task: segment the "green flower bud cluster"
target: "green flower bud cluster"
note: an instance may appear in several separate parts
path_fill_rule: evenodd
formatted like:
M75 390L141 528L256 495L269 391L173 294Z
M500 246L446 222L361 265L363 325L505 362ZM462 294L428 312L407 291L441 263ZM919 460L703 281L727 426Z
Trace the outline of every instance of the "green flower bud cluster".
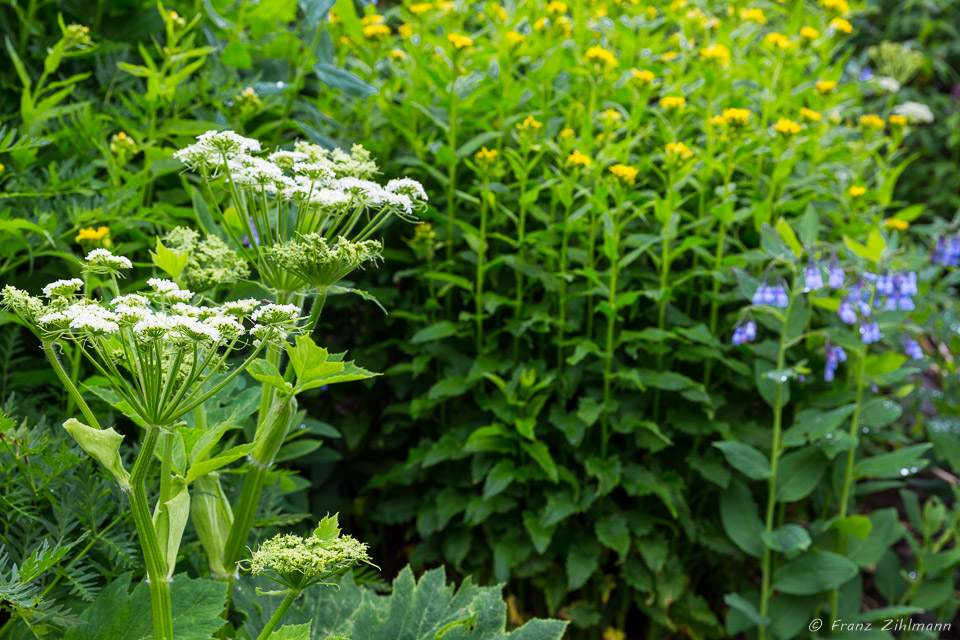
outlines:
M294 150L306 157L301 161L328 166L336 178L349 177L364 179L370 179L378 173L378 166L371 158L371 153L361 145L354 144L349 153L339 148L328 150L318 145L302 141L298 141L295 145Z
M163 245L176 253L188 256L188 262L178 278L183 285L194 291L206 291L218 286L232 284L249 276L249 269L247 263L218 237L214 235L201 236L197 231L184 227L176 227L162 238Z
M267 249L267 254L283 268L293 273L312 286L322 288L334 285L353 271L367 262L374 262L381 257L382 243L376 240L369 240L358 242L351 242L342 237L331 247L324 237L316 233L302 235L299 240L280 244Z
M349 535L339 535L336 516L324 518L311 536L305 538L292 534L281 534L263 543L250 559L250 569L253 574L265 576L292 589L302 590L310 586L330 579L360 563L369 563L368 546Z

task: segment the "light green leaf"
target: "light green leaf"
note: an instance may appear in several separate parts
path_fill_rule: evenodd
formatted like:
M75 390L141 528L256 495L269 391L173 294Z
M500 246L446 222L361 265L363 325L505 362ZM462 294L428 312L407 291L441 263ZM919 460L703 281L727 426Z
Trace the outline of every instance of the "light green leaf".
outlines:
M327 350L316 345L312 339L306 336L300 335L296 337L295 345L286 344L286 350L297 377L296 394L309 389L331 384L365 379L379 375L360 368L351 361L347 362L342 362L342 354L330 355Z
M255 445L253 442L248 444L240 445L222 453L215 457L197 462L190 467L187 473L186 480L188 484L209 473L219 469L243 457L246 457L253 449Z
M320 540L327 543L335 541L340 536L340 529L338 523L338 513L331 516L328 515L323 518L315 529L313 535Z
M784 218L780 218L776 224L776 229L780 235L780 236L796 257L800 257L803 251L802 246L798 240L793 230Z
M522 448L532 457L543 470L551 481L555 483L559 481L558 470L546 444L539 442L532 442L524 440L521 443Z
M268 640L311 640L311 622L299 625L287 625L280 628L271 633Z
M182 254L178 253L166 248L159 237L156 240L156 250L150 252L153 261L156 266L168 274L173 280L178 281L179 277L189 262L189 257L186 253Z
M128 491L130 487L130 476L125 470L119 454L119 449L124 437L111 428L104 430L97 429L84 424L72 418L63 423L63 426L78 443L85 452L95 459L113 475L123 490Z

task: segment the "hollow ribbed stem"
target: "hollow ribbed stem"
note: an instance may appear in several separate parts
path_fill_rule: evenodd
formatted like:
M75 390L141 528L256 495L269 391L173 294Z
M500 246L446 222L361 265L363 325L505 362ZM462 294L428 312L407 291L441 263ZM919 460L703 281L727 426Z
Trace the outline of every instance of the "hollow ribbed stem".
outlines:
M150 592L155 640L173 640L172 609L167 571L149 509L145 487L146 475L159 439L161 429L157 426L149 426L144 441L135 463L131 477L131 490L129 496L132 508L134 520L145 562Z
M300 595L301 591L289 591L278 608L268 621L263 630L256 640L265 640L269 638L274 629L277 627L281 620L297 597Z

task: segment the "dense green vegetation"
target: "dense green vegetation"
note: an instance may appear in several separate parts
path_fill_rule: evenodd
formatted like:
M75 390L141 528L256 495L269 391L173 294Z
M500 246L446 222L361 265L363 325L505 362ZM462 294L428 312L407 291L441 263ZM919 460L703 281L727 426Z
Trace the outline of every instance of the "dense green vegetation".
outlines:
M0 1L3 61L0 71L0 403L0 640L27 638L502 638L794 637L863 634L843 624L897 624L899 637L935 638L956 616L960 402L956 290L960 263L958 10L952 2L852 4L844 0L640 3L629 0L353 4L350 0L211 1L152 4Z

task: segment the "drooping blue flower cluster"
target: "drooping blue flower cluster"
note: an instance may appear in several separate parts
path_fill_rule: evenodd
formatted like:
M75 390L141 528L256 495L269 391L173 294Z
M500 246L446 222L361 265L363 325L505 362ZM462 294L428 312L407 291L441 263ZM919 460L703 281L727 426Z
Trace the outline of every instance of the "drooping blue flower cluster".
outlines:
M953 236L948 238L941 237L938 241L931 257L933 262L945 266L956 267L960 267L960 236Z
M766 305L781 308L786 308L789 303L789 298L785 288L781 283L774 285L760 284L753 296L752 303L758 306Z
M748 342L752 342L756 339L757 333L757 326L755 321L751 319L747 319L745 322L739 323L735 326L732 341L731 341L734 346L739 346Z
M815 291L820 289L824 286L822 275L818 266L814 261L807 264L804 271L805 288L810 291Z
M834 290L840 289L844 286L845 280L845 275L843 269L838 264L835 259L830 266L828 278L828 286Z
M917 341L909 337L905 337L904 342L904 348L906 355L915 360L920 360L924 358L924 352Z
M916 307L911 297L918 294L917 275L914 271L905 273L883 274L875 277L877 297L876 306L880 307L882 303L884 309L888 311L913 311ZM873 276L873 274L866 274L866 276Z
M872 344L879 341L883 335L880 331L879 326L876 320L860 322L859 330L861 337L862 344Z
M841 346L827 346L826 353L826 360L824 374L824 380L830 382L834 380L835 373L840 363L847 361L847 355Z

